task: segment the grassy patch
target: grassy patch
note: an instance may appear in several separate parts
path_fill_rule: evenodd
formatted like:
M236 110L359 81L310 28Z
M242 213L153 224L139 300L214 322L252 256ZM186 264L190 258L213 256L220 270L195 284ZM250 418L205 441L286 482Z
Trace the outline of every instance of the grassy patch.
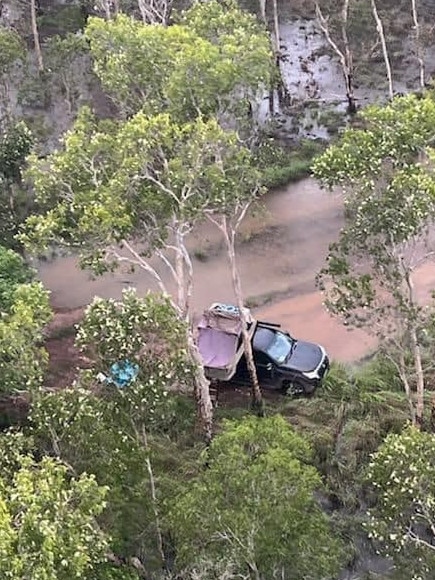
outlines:
M301 179L309 175L313 158L321 152L325 146L323 142L305 139L301 141L297 147L290 148L281 145L272 139L265 139L259 146L256 153L258 165L263 170L263 182L264 186L270 189L276 188Z
M319 113L317 120L318 124L324 126L327 130L330 135L334 135L338 133L342 129L345 124L345 116L342 112L331 109L327 109Z
M206 262L209 258L209 256L206 250L199 248L201 249L198 249L194 250L193 254L196 259L201 262Z

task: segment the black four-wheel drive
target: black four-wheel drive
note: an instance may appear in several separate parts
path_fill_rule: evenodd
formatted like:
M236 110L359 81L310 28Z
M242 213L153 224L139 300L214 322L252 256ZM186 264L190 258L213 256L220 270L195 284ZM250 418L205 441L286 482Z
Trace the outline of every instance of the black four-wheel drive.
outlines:
M311 394L321 383L329 368L329 359L323 347L314 343L298 340L281 329L280 325L255 320L248 309L243 310L253 350L254 360L260 385L263 388L277 389L290 394ZM251 384L241 337L242 320L239 309L230 305L215 303L205 312L198 326L198 345L204 366L206 375L210 380L227 382L237 384Z

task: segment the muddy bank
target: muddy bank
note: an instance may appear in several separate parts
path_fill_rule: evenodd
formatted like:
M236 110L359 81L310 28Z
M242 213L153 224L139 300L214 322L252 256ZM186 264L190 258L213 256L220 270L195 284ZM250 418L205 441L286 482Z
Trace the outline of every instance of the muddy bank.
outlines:
M326 312L322 304L322 296L315 288L315 276L324 263L329 244L336 239L343 220L340 194L322 191L313 179L307 179L266 196L266 210L253 212L244 223L239 237L238 258L246 300L258 317L281 323L298 338L320 341L334 358L345 362L359 359L375 348L375 342L362 331L348 329ZM121 271L91 280L88 273L78 270L74 257L64 257L38 264L40 278L51 291L53 307L60 309L74 309L88 304L94 296L120 298L123 288L134 286L141 292L158 289L149 275L140 270L131 275ZM219 232L208 223L200 225L188 241L194 257L194 287L193 304L195 312L199 313L212 301L233 301L234 297L227 260ZM429 264L418 272L417 288L422 300L426 300L435 284L435 268ZM170 290L174 290L166 271L160 270Z

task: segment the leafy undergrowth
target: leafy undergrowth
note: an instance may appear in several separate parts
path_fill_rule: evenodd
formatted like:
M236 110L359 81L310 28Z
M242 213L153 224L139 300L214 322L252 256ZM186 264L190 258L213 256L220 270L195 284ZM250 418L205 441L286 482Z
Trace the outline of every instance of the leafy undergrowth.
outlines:
M263 184L266 188L271 189L283 186L303 178L309 175L312 161L314 157L320 153L325 147L324 143L320 141L305 139L295 148L283 147L273 140L264 140L258 148L257 155L257 163L263 174Z
M276 393L265 393L266 414L279 413L288 418L298 431L309 439L314 449L316 466L322 474L330 492L333 503L351 509L358 509L362 493L360 477L371 455L389 432L400 432L408 419L408 405L394 368L380 356L358 367L347 366L333 362L329 375L322 386L312 398L288 398ZM234 390L233 394L227 388L220 393L216 413L217 419L240 416L249 411L249 390Z

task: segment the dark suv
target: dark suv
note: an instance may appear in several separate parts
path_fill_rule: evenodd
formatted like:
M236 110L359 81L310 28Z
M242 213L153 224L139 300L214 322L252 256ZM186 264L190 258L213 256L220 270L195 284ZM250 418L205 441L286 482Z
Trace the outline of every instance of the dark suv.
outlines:
M249 338L252 344L255 364L260 385L265 388L277 389L294 394L310 394L320 385L329 368L329 360L323 347L313 343L297 340L288 333L280 329L280 325L259 321L252 317L250 310L244 307L243 312ZM216 383L224 382L240 384L250 384L250 378L245 357L241 331L242 327L241 313L236 306L214 302L203 314L197 328L197 344L207 378Z
M321 383L329 369L329 359L323 347L314 343L298 340L285 331L280 330L280 325L273 324L259 321L252 338L253 354L258 377L261 387L281 390L290 394L311 394ZM230 382L249 384L250 380L245 357L243 354L237 365L235 373Z

